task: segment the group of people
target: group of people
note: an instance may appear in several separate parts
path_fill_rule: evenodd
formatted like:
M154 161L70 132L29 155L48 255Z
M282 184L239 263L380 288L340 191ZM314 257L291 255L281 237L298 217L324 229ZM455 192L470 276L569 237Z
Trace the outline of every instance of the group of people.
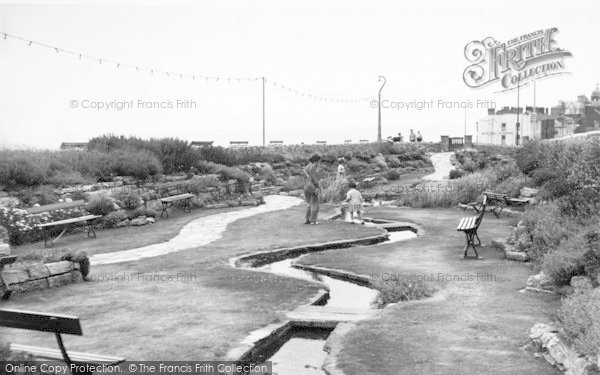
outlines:
M319 211L320 199L320 173L321 155L315 154L309 158L309 163L304 169L306 180L304 187L304 193L307 205L308 204L305 217L305 224L319 225L317 220ZM352 180L348 182L349 189L347 192L345 201L348 205L349 210L352 218L356 217L361 224L365 224L362 218L363 206L363 199L361 193L358 191L356 182ZM345 174L344 159L338 159L337 179L345 180Z
M418 142L422 142L423 138L419 130L415 135L413 129L410 129L409 140L411 143ZM399 132L397 137L388 137L388 142L392 143L397 142L401 142L403 141L403 137L401 133Z

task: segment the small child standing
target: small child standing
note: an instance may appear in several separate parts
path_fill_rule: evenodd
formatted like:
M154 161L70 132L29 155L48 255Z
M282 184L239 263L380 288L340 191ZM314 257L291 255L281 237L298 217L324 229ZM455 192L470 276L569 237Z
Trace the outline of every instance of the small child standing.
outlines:
M357 184L353 181L349 181L349 186L350 190L347 193L345 201L349 204L349 211L353 221L355 214L361 224L365 224L362 218L363 206L363 199L361 193L357 189Z

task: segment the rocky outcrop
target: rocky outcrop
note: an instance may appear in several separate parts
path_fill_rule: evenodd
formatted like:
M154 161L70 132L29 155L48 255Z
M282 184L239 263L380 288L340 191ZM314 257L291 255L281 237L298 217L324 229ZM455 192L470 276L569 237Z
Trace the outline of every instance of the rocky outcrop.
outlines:
M591 375L596 373L592 368L598 368L599 363L594 363L594 360L587 359L567 345L555 327L549 324L538 323L531 328L529 336L535 349L545 360L565 373L565 375Z
M540 293L555 293L555 287L551 279L546 275L542 271L538 274L529 277L526 283L525 291Z
M523 251L519 251L519 248L509 243L503 239L496 239L492 241L491 245L498 250L503 252L507 260L511 260L515 261L526 262L530 260L530 259L527 253Z

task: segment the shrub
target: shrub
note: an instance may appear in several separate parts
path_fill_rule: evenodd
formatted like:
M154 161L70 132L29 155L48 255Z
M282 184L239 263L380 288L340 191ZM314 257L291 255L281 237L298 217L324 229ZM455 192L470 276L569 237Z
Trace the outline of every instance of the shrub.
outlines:
M123 220L127 219L128 217L127 213L124 211L120 210L118 211L114 211L107 214L107 215L102 218L102 221L105 227L113 227L117 224Z
M302 189L304 188L305 180L305 178L301 176L293 176L288 179L283 185L281 189L283 191L290 191Z
M388 304L397 302L422 299L432 296L438 288L431 283L418 280L413 280L409 277L399 277L397 280L379 281L375 283L374 287L380 291L377 297L372 304L379 308L386 306Z
M366 162L362 160L354 159L352 159L347 162L347 166L348 170L355 173L363 170L369 168L369 164ZM370 157L369 159L366 160L370 160Z
M387 165L391 168L397 168L401 167L401 163L399 159L396 156L392 155L387 155L385 158Z
M565 331L570 337L576 348L579 352L593 358L600 354L600 288L591 289L576 290L573 294L562 300L561 306L559 314L560 320Z
M550 277L555 285L559 286L568 285L573 276L582 275L584 272L584 266L582 258L583 254L571 253L573 249L569 248L552 251L544 256L542 267L544 273Z
M449 173L449 178L452 179L456 179L461 177L466 174L465 173L463 170L459 169L451 169Z
M86 209L93 215L99 215L103 216L115 210L114 203L112 199L105 195L98 195L93 197L88 205Z
M496 186L494 190L499 193L505 194L511 197L518 197L520 194L520 190L525 187L532 186L531 178L525 175L521 175L519 176L512 176L503 181Z
M594 230L586 233L586 240L588 244L588 249L583 257L584 270L586 274L590 277L595 286L599 286L597 285L600 284L600 235L598 231Z
M528 249L524 249L533 260L537 261L541 261L544 255L552 249L556 248L560 242L569 237L570 233L576 230L573 221L566 218L562 217L560 209L554 202L542 202L527 209L523 215L522 220L522 225L532 240L531 245Z
M162 167L157 157L148 151L142 150L135 151L131 150L119 150L114 153L111 168L116 174L121 175L133 176L143 180L151 176L162 172Z
M122 202L123 206L122 208L129 209L135 209L139 207L142 203L142 201L140 197L136 192L130 191L129 191L117 198L118 200Z
M343 200L345 196L348 186L346 181L340 180L335 177L329 177L321 180L320 185L320 198L322 202L337 203Z
M388 180L397 180L399 179L401 175L399 171L395 169L391 169L384 173L384 177Z

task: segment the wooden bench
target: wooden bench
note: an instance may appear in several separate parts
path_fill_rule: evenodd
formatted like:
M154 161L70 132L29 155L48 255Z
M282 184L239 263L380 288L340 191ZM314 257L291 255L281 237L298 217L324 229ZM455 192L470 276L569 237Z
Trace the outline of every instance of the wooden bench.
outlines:
M483 202L478 211L478 215L476 216L462 218L459 222L457 227L457 231L463 231L466 236L466 242L467 242L464 253L464 258L468 258L468 249L471 248L475 251L475 257L478 259L483 259L479 255L477 251L476 246L481 246L481 242L478 236L477 231L483 219L487 202L487 197L488 196L484 195ZM475 239L477 239L477 244L475 243Z
M59 349L55 349L28 345L10 344L10 350L14 352L20 352L31 355L34 357L43 359L64 361L69 367L72 374L92 374L84 368L78 368L72 366L80 366L84 367L105 365L110 366L116 365L125 361L125 358L71 351L67 351L63 342L61 334L67 334L83 336L79 318L71 316L7 309L0 309L0 326L4 327L22 329L54 333L56 338Z
M487 197L488 204L491 204L495 207L490 211L498 218L499 218L505 206L519 206L530 203L528 199L514 198L507 196L506 194L496 193L488 191L484 191L483 195ZM473 205L473 207L478 213L480 208L478 205Z
M102 216L97 215L86 215L82 216L53 222L35 224L35 227L40 229L43 231L44 243L46 247L52 247L64 234L67 230L76 225L83 225L86 231L88 237L96 238L96 234L91 221ZM26 210L28 214L36 214L63 209L78 208L86 205L85 201L81 200L76 201L52 204L48 205L27 208ZM58 236L54 238L51 237L51 233L52 229L57 227L63 229Z
M162 206L162 209L160 217L162 217L165 212L168 219L168 207L173 205L175 202L182 201L184 202L184 212L191 212L191 198L195 197L195 195L190 193L182 194L167 197L163 198L159 198Z

